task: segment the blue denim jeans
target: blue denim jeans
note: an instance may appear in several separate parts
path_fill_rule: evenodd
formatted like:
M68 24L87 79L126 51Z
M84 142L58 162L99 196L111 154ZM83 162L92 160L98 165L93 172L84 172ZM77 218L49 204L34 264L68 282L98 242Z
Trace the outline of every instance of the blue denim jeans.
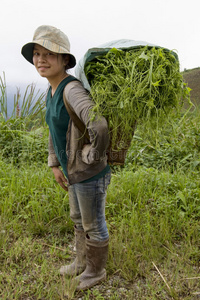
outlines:
M89 236L92 240L101 241L107 240L109 236L105 218L105 208L106 194L107 188L110 182L111 176L111 172L108 172L107 174L99 179L92 181L84 183L77 183L72 185L68 188L70 211L70 216L72 220L75 224L77 229L81 229L85 231Z

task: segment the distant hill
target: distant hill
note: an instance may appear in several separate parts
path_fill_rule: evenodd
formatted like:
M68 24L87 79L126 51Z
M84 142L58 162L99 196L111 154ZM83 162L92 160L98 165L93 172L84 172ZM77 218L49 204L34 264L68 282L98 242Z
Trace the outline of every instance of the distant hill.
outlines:
M192 89L191 94L191 101L196 105L200 105L200 68L193 68L195 69L186 70L181 74L183 74L184 82L188 84L188 88L189 87Z

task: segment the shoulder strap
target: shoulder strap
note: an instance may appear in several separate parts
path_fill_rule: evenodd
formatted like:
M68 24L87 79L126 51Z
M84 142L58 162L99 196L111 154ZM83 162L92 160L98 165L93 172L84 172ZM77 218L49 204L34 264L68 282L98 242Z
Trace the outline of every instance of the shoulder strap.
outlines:
M70 117L78 129L89 139L90 139L88 131L85 125L78 117L74 111L71 107L67 100L64 91L63 93L63 97L65 106Z

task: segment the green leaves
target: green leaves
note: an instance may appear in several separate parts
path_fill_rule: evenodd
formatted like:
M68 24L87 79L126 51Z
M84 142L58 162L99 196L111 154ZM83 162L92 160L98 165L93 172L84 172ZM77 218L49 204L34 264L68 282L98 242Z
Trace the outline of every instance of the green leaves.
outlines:
M173 52L160 48L150 48L146 46L141 48L129 49L123 51L115 48L111 49L108 53L97 57L85 65L85 73L91 87L91 94L96 104L94 108L95 114L103 114L108 121L110 130L112 134L112 144L116 146L117 141L122 140L123 144L127 144L133 133L136 121L140 121L144 122L154 116L159 117L163 111L167 114L173 109L180 110L181 106L181 102L185 99L189 102L189 90L183 82L183 78L179 71L179 63Z
M144 53L144 50L141 55L138 57L144 59L147 61L149 58L149 56Z

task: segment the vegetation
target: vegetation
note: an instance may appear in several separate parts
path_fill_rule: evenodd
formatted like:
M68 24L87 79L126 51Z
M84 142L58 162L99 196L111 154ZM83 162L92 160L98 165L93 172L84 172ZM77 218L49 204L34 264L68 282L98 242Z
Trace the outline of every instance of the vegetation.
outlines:
M126 160L126 167L113 167L113 174L107 197L106 214L110 235L109 259L107 265L108 281L87 291L75 293L70 278L58 275L60 266L69 262L74 254L73 247L73 225L69 216L68 194L55 182L53 175L47 167L47 129L35 116L32 125L19 115L6 120L3 114L0 119L0 148L1 152L0 165L0 294L1 300L76 299L113 299L166 300L171 299L198 300L200 293L200 203L200 146L200 111L197 107L178 115L173 113L163 121L157 121L154 133L143 124L139 123Z
M0 76L0 92L1 90L0 105L1 109L0 116L0 134L1 132L0 145L1 155L8 163L12 162L19 165L25 162L30 164L34 162L40 163L45 161L47 154L47 139L48 131L45 124L45 109L44 94L35 91L35 86L29 85L26 89L23 98L21 99L19 88L14 96L13 110L9 116L8 111L8 104L5 77L4 74L3 80Z
M164 119L171 110L180 108L180 99L184 99L188 97L189 93L189 89L183 81L182 75L179 71L179 63L176 55L174 52L159 48L145 46L138 48L122 50L112 48L107 54L97 56L92 60L86 63L84 70L87 78L91 87L91 97L95 100L94 115L104 115L108 121L109 127L112 134L112 148L117 149L124 148L132 138L135 122L148 120L154 116L158 118L164 111Z
M7 90L5 77L5 73L3 73L3 77L0 77L0 89L1 93L0 102L1 114L4 118L4 119L20 117L21 119L25 119L25 124L32 125L33 120L40 120L40 123L44 124L45 120L44 119L44 112L45 106L44 97L44 93L40 94L40 93L39 89L36 93L35 89L36 87L32 84L27 86L23 98L21 99L20 89L17 89L17 93L14 96L13 110L10 117L8 114L8 109Z

